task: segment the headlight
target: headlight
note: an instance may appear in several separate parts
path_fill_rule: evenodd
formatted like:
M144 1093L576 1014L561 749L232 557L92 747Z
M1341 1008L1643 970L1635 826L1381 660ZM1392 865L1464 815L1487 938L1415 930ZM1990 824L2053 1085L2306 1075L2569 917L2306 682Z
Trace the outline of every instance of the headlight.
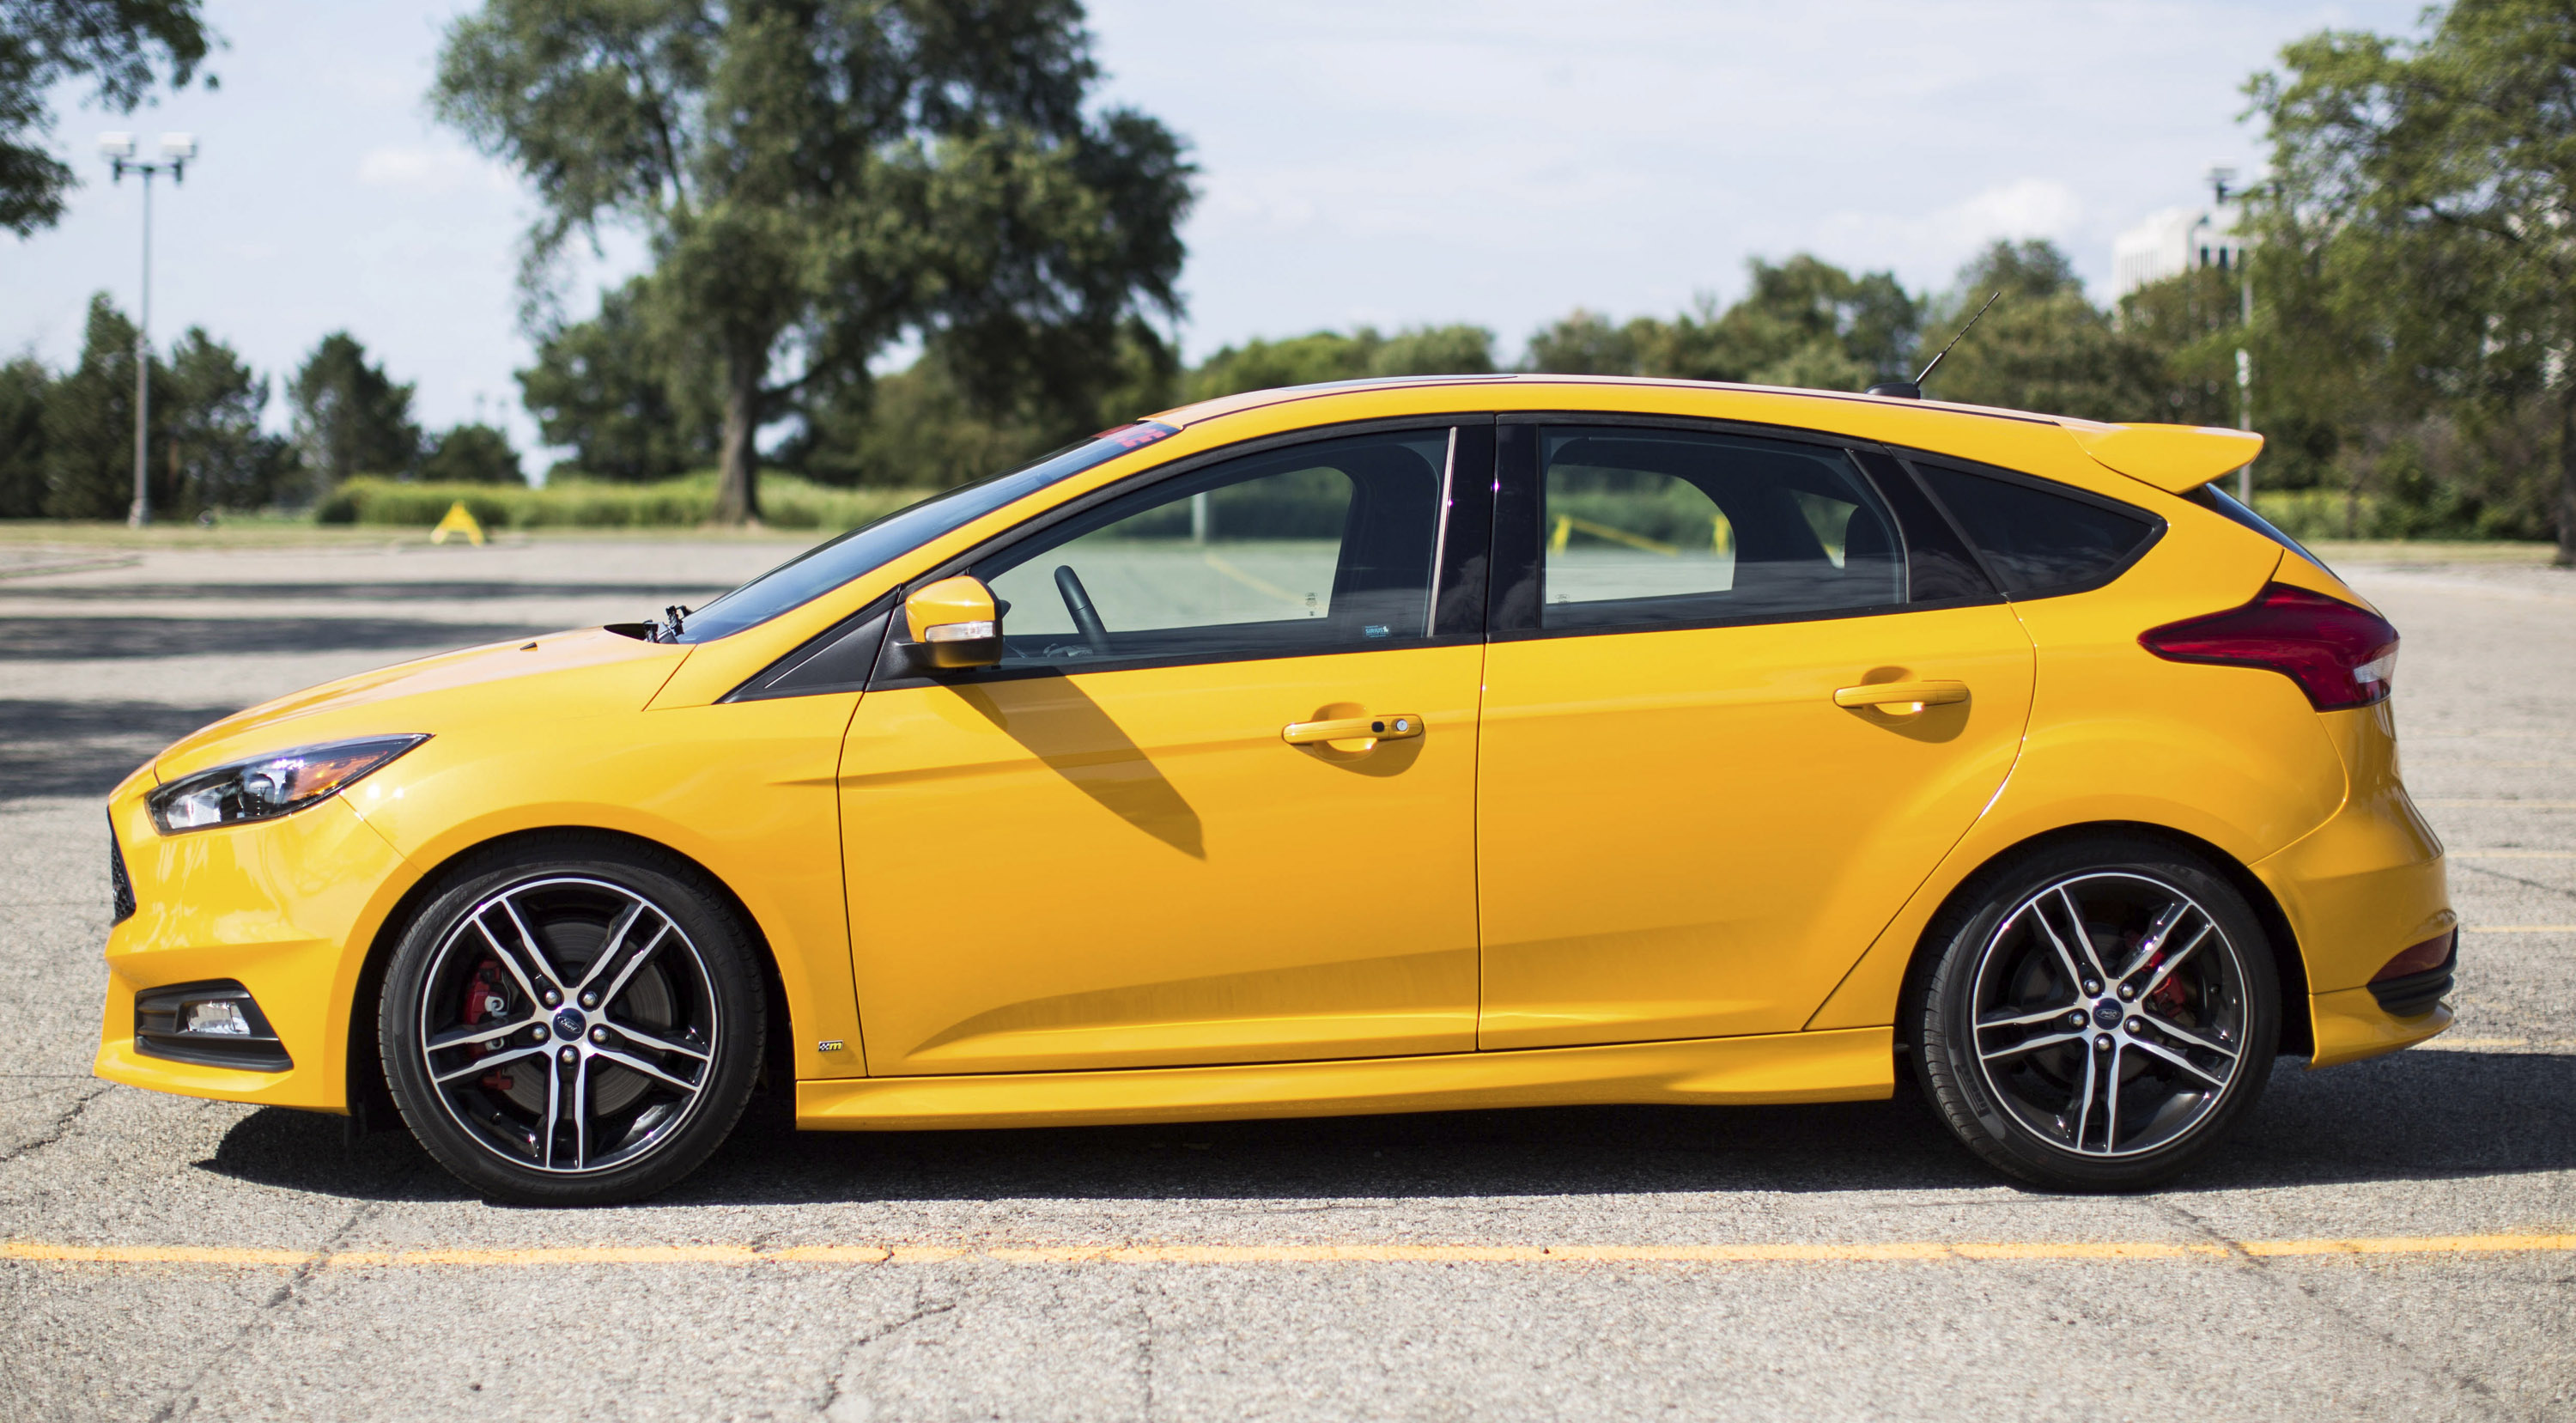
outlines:
M288 814L326 798L430 738L413 734L358 739L301 747L196 773L149 793L146 803L158 828L164 833L268 819Z

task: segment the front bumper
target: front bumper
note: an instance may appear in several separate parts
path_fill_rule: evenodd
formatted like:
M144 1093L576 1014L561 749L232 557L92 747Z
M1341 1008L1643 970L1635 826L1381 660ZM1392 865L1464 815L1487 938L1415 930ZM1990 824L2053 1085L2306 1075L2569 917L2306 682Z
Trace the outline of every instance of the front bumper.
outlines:
M111 1081L175 1094L337 1112L347 1111L350 1010L367 945L412 874L405 860L345 802L336 797L274 821L162 835L151 825L138 787L111 804L110 816L126 865L135 911L112 928L105 952L110 974L94 1074ZM210 980L232 980L247 989L293 1065L279 1072L215 1065L144 1053L136 1048L136 997L143 991Z

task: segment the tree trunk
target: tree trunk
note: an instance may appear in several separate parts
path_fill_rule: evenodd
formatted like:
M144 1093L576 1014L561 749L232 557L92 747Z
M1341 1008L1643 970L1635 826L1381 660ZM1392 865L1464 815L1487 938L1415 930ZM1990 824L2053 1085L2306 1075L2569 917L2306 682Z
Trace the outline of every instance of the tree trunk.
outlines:
M753 355L736 351L726 358L726 386L721 437L719 474L713 520L733 526L758 523L756 434L758 429L760 385L766 373L766 349Z
M2576 567L2576 372L2572 374L2560 397L2561 424L2559 458L2560 480L2555 509L2558 546L2555 563L2563 567Z

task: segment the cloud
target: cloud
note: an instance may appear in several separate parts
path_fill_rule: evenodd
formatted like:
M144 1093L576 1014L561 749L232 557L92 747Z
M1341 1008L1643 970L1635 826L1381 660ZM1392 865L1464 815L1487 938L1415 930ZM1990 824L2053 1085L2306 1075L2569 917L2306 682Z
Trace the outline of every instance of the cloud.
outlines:
M2026 177L1989 187L1924 213L1898 214L1846 210L1829 215L1815 227L1812 245L1827 257L1867 266L1893 265L1910 283L1937 285L1986 244L1996 240L2049 239L2064 245L2085 231L2087 215L2083 201L2068 184L2036 177Z
M362 185L430 195L442 195L477 186L503 192L512 187L508 173L498 165L459 148L391 145L372 149L361 158L355 175Z

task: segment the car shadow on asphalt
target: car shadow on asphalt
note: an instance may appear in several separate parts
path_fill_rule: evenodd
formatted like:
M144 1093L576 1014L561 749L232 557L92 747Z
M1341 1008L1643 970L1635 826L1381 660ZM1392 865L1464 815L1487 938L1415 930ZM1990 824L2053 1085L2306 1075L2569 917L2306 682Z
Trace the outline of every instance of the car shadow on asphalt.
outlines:
M485 601L503 599L585 599L630 598L651 607L667 601L703 602L725 593L731 585L450 580L383 580L361 581L248 583L228 582L180 583L107 583L36 586L13 584L4 590L8 600L77 603L156 601L206 601L230 603L253 601L344 602Z
M0 699L0 803L53 796L103 796L129 773L176 740L239 709L237 705L185 705L132 701L103 702Z
M1332 1200L1749 1191L1788 1192L1978 1189L2002 1184L1949 1139L1909 1085L1890 1102L1763 1108L1613 1107L1533 1109L1145 1126L884 1133L796 1133L777 1103L759 1103L709 1164L647 1206L790 1205L1030 1199ZM2455 1178L2576 1168L2576 1055L2429 1050L2311 1075L2294 1061L2278 1069L2258 1110L2217 1157L2165 1188L2172 1192ZM266 1108L238 1122L199 1169L261 1185L367 1200L457 1200L470 1196L400 1130L346 1142L341 1118Z
M432 651L501 641L561 630L510 622L471 623L397 617L213 618L102 616L19 620L0 647L0 660L112 660L380 650Z

